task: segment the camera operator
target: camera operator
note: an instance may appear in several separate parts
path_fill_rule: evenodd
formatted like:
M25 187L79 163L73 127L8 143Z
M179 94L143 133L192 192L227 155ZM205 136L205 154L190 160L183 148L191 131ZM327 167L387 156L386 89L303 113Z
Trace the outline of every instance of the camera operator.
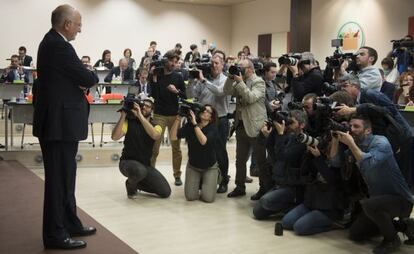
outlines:
M218 116L218 129L219 137L216 143L217 159L221 174L222 180L217 191L219 193L223 193L227 192L229 179L228 173L229 161L226 146L229 129L229 121L227 117L229 109L230 96L226 95L223 90L227 78L223 72L225 57L222 57L216 52L211 59L211 80L205 78L201 69L193 90L194 91L194 95L202 105L210 104L217 110Z
M396 41L392 41L393 43L393 50L390 55L392 57L396 57L397 59L397 67L398 71L400 74L407 71L412 70L413 66L413 44L414 46L413 37L410 35L406 35L403 39Z
M375 90L380 91L382 84L382 78L378 68L373 66L376 62L378 58L378 55L376 50L370 47L364 46L359 49L356 53L356 63L359 69L357 76L363 89L371 89Z
M125 136L124 142L124 146L120 160L119 167L122 174L128 178L125 183L128 198L133 199L137 197L137 190L153 193L163 198L168 198L172 192L168 183L161 173L155 168L150 166L150 161L152 153L152 148L155 141L160 139L161 135L161 126L154 124L151 119L151 115L153 107L153 99L149 97L143 100L141 106L134 102L130 102L130 107L134 108L124 108L120 111L121 116L112 132L112 139L116 141Z
M386 95L378 91L371 89L366 90L361 88L360 80L352 77L347 84L342 85L342 89L352 96L357 107L349 107L345 105L336 107L336 115L349 116L354 113L362 114L368 117L373 124L373 129L375 134L387 136L392 146L396 160L407 183L411 184L410 177L411 168L410 164L411 158L411 127L405 119L400 113L394 104L390 101Z
M227 195L231 198L245 195L246 165L249 155L250 149L253 148L256 158L256 162L259 168L259 175L262 170L265 160L266 152L265 147L257 142L257 138L261 128L266 119L265 96L265 84L263 80L255 74L253 62L249 59L240 60L238 67L236 67L238 74L230 74L224 85L224 94L236 96L235 124L236 128L236 188Z
M188 201L191 201L200 199L205 202L209 203L214 202L216 194L217 182L219 171L216 158L216 155L220 152L215 150L218 134L216 126L217 118L217 112L212 106L208 104L202 107L197 117L192 110L189 111L190 116L186 125L179 129L178 128L181 122L181 118L179 115L176 119L171 130L171 140L173 141L179 138L186 138L188 146L188 161L186 169L186 174L184 188L185 196Z
M280 108L280 107L282 103L277 96L277 92L284 92L279 90L281 90L282 89L277 90L274 83L272 82L275 80L277 73L277 67L276 63L270 62L265 64L263 68L264 70L264 77L263 77L266 85L265 96L265 101L266 111L269 116L271 112L272 112Z
M332 167L329 159L324 152L320 151L318 146L307 146L308 154L306 158L309 163L309 182L305 185L304 202L287 213L282 220L283 229L293 230L298 235L309 235L328 231L333 229L334 222L343 218L345 204L345 198L342 186L341 172L339 168ZM327 147L322 148L327 154L330 143Z
M351 129L351 133L335 132L338 136L333 139L331 154L338 155L338 143L340 142L347 146L348 150L346 153L352 153L356 164L363 177L368 188L369 198L360 200L362 211L352 225L350 229L350 238L355 241L362 241L367 239L380 233L384 238L381 244L375 247L373 253L390 253L396 251L401 244L400 239L397 234L397 230L402 231L412 240L413 239L414 225L413 221L408 219L412 210L414 199L401 173L395 160L391 146L386 137L372 134L372 128L371 121L367 118L361 115L352 116L350 123ZM402 220L396 223L397 227L393 223L394 217L398 217Z
M186 99L185 90L185 85L182 76L174 71L176 64L179 59L178 55L176 55L174 51L168 51L164 56L163 74L157 76L153 66L152 75L150 78L151 95L155 100L154 119L154 123L161 126L162 130L161 137L164 137L164 133L167 126L170 131L177 116L179 98ZM175 181L175 185L178 186L182 185L180 168L181 166L182 156L180 146L180 140L171 141L172 153L172 161ZM161 139L155 142L153 150L153 154L151 160L151 166L155 167L156 160L160 150Z
M301 54L301 58L297 64L293 66L289 66L290 71L291 70L293 77L291 81L291 87L294 101L302 101L304 95L310 93L314 93L318 95L318 96L322 96L322 88L324 80L321 70L317 64L313 54L309 52L305 52ZM299 69L304 74L300 75Z
M259 220L265 219L272 215L282 212L286 213L294 207L300 204L303 200L303 184L300 183L300 177L299 173L302 166L302 160L306 151L306 145L297 141L296 137L299 133L303 133L307 119L305 112L297 110L293 110L289 112L290 118L290 122L282 121L282 123L273 120L273 126L270 131L266 125L260 131L266 139L266 146L269 158L272 164L273 174L273 179L277 187L263 195L255 205L253 211L254 217Z

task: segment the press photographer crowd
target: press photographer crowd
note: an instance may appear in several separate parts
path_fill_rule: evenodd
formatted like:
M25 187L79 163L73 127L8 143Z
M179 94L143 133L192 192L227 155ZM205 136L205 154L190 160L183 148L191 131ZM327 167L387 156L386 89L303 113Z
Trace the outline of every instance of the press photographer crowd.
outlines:
M176 186L182 185L181 174L182 154L179 141L184 138L189 151L185 174L184 191L186 200L201 200L209 203L214 201L217 194L227 193L228 199L246 196L246 184L253 181L247 174L247 162L251 161L250 176L259 178L259 190L249 198L254 201L253 215L258 221L276 216L275 234L282 235L284 230L291 230L298 235L310 235L337 229L347 229L351 240L361 242L377 236L383 237L382 242L374 248L373 253L393 253L403 244L414 245L414 219L410 218L413 206L412 132L409 124L399 111L401 106L414 106L413 65L414 42L412 36L390 42L391 51L381 62L382 69L377 68L378 54L374 48L364 46L351 53L341 53L342 40L333 40L334 53L321 64L311 52L292 53L280 56L274 63L269 57L254 57L247 45L234 57L228 57L212 43L204 54L193 44L183 58L181 43L177 43L175 48L163 54L156 49L157 43L153 40L138 64L132 57L132 49L125 49L117 67L111 62L111 51L106 49L93 67L88 56L82 57L82 63L89 70L96 68L110 69L104 81L109 83L115 79L132 84L128 95L124 98L119 119L112 132L112 140L124 138L119 170L127 179L125 183L128 198L135 199L140 191L152 193L162 198L169 198L171 191L168 181L155 167L160 148L167 127L171 145L173 174ZM18 55L11 56L11 63L1 78L1 82L12 82L16 79L27 79L26 70L21 66L30 66L32 58L26 55L26 47L21 47ZM235 188L228 192L230 182L227 143L234 133L236 141L235 166ZM44 117L41 111L44 85L48 81L44 78L38 87L33 88L35 99L35 117ZM47 60L38 61L39 75L47 66ZM90 82L85 83L85 94L97 76L87 76ZM34 134L40 138L42 134L37 127L34 123ZM48 52L39 50L39 56Z

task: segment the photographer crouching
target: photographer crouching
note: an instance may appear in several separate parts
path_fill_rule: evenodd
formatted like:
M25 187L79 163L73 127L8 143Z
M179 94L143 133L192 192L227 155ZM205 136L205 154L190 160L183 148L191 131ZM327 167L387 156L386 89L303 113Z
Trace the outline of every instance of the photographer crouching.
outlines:
M369 197L364 199L360 200L362 211L352 225L350 229L350 238L355 241L362 241L367 239L380 233L384 238L382 242L374 248L373 252L377 254L382 253L391 253L398 250L401 243L397 231L403 232L408 238L407 244L414 244L414 221L409 217L413 207L414 199L399 169L390 144L386 137L372 134L371 120L361 115L352 116L350 123L351 129L350 133L336 131L338 136L333 138L331 151L331 155L337 155L337 159L344 160L344 155L348 154L352 154L354 161L364 180L368 188ZM338 147L339 141L347 147L346 153L338 152ZM393 222L394 217L399 217L401 220Z
M170 135L173 142L181 138L185 138L188 145L188 161L186 169L186 174L184 188L185 196L188 201L191 201L200 199L205 202L209 203L214 202L216 194L217 181L219 173L215 148L218 137L218 133L216 125L217 121L217 111L210 105L206 105L201 108L199 112L194 113L192 109L187 109L184 115L187 117L187 123L180 129L182 110L177 117L172 127Z
M153 109L154 103L152 98L147 98L142 101L127 96L124 102L123 108L120 110L121 116L112 132L112 139L116 141L125 136L124 142L124 146L120 160L119 167L122 174L128 178L125 183L128 198L133 199L137 197L137 190L153 193L163 198L168 198L172 192L168 183L161 173L155 168L150 166L150 161L152 154L152 150L155 141L160 139L161 135L161 126L152 124L151 116Z

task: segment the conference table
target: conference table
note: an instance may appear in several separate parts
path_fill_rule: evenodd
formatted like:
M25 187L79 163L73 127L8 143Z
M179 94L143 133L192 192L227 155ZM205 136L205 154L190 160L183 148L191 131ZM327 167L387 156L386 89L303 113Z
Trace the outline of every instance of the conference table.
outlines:
M33 122L33 115L34 109L32 103L20 102L10 102L5 105L5 109L6 115L10 114L10 120L5 116L5 148L8 152L13 146L13 131L14 133L13 124L23 124L22 142L21 147L23 147L23 143L24 131L26 125L31 125ZM102 123L101 135L101 139L100 143L101 147L103 143L103 127L105 123L116 123L121 115L116 111L120 109L121 105L120 103L111 104L103 103L91 103L90 106L90 112L88 122L91 126L95 123ZM92 129L92 141L94 145L94 140L93 127ZM9 144L9 137L10 139L10 147Z

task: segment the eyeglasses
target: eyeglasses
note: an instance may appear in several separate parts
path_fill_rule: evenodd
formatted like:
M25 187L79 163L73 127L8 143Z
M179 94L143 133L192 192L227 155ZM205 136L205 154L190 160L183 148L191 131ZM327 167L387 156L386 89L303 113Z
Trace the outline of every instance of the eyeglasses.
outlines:
M202 111L205 112L206 112L210 114L211 116L213 113L210 109L206 108Z

